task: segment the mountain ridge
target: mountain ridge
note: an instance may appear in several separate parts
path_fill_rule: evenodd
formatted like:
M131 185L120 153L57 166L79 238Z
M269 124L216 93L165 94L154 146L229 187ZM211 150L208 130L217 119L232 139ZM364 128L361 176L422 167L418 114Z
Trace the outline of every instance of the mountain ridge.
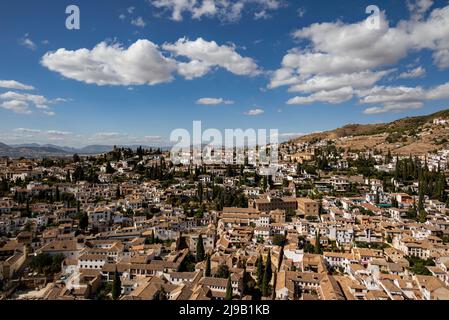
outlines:
M323 140L337 140L337 146L349 149L356 150L377 149L381 151L389 150L401 154L411 153L420 154L437 150L445 147L449 147L449 108L427 115L401 118L387 123L371 124L350 124L331 130L306 135L289 140L288 143L313 143ZM447 119L447 125L443 126L433 124L433 120L438 118Z

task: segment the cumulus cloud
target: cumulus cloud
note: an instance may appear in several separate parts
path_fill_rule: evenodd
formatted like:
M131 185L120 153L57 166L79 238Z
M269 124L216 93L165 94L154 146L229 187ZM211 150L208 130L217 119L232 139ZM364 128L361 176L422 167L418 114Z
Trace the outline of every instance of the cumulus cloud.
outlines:
M25 36L24 37L19 39L19 44L31 50L35 50L37 49L37 45L34 42L29 36L29 34L25 34Z
M0 103L0 107L4 109L12 111L16 113L23 114L28 114L32 113L27 102L18 100L9 100Z
M145 136L144 139L145 140L149 142L155 141L159 141L163 139L162 138L161 136Z
M420 66L418 67L413 69L402 73L398 76L398 78L403 79L407 79L423 77L426 73L426 69Z
M268 87L270 89L287 86L289 91L301 94L288 100L287 104L303 104L315 102L340 103L351 100L355 95L359 96L361 104L370 103L375 98L383 105L375 109L370 109L368 113L419 107L418 102L428 99L427 95L420 92L421 88L408 88L404 86L390 87L380 87L377 83L394 70L390 68L414 51L430 50L435 65L441 69L449 68L449 6L437 9L426 15L433 2L429 0L409 1L409 8L414 18L398 22L395 27L390 25L384 13L380 14L380 25L378 29L367 28L365 21L347 24L341 21L326 23L315 23L307 27L296 30L291 35L305 45L289 50L282 59L281 67L273 72ZM423 77L425 69L421 67L401 73L398 79Z
M333 104L338 104L349 100L353 98L354 92L353 88L349 87L344 87L336 90L324 90L316 92L308 96L297 96L288 100L286 104L308 104L317 102L321 102Z
M256 109L251 109L243 113L246 115L249 116L256 116L264 113L264 110L259 108L254 108Z
M271 18L271 15L265 10L263 10L259 12L255 12L254 15L254 19L257 20L262 19L266 19L264 20Z
M235 22L241 19L244 10L255 12L254 18L256 19L267 16L269 11L274 11L286 5L286 2L279 0L150 0L151 5L162 10L171 12L171 19L175 21L182 21L184 13L189 13L192 19L200 19L203 17L211 18L216 17L222 21L231 22Z
M416 21L422 19L424 14L432 7L434 0L407 0L406 5L407 3L407 7L411 14L411 18Z
M377 114L389 112L398 113L396 112L406 111L412 109L418 109L422 107L424 105L420 102L410 102L406 103L387 103L380 107L369 107L362 112L369 115L373 114Z
M41 60L41 64L52 71L57 72L65 77L90 84L105 85L152 85L169 82L174 79L173 73L176 72L186 79L191 79L203 76L215 68L221 67L237 75L244 75L253 76L259 74L258 66L251 58L243 57L237 53L234 46L226 45L219 45L214 41L207 41L201 38L194 41L183 38L174 43L165 43L162 48L177 57L182 56L191 61L178 61L172 57L165 56L159 46L148 40L138 40L127 48L117 43L100 42L92 50L84 48L73 51L61 48L56 51L46 53Z
M98 44L91 50L85 48L73 51L62 48L54 52L49 52L45 54L41 60L42 65L53 71L57 72L67 78L78 80L89 84L106 85L141 85L145 84L152 85L169 82L173 79L172 73L176 68L176 63L171 59L164 57L159 50L158 46L150 41L146 40L138 40L127 48L119 44L102 42Z
M303 18L306 13L306 9L303 7L301 7L297 9L297 13L298 17Z
M48 99L41 95L37 95L14 92L15 91L10 91L0 94L0 106L5 109L10 110L17 113L28 114L32 113L30 106L32 105L43 113L51 116L56 114L50 110L50 106L55 104L67 101L68 100L60 98L52 99Z
M195 68L201 71L196 74L191 70L194 68L189 68L189 75L194 77L203 75L206 69L208 71L214 67L221 67L232 73L239 75L245 75L252 76L260 74L257 64L251 58L243 57L234 50L236 50L235 46L219 45L214 41L207 41L202 38L199 38L193 41L189 40L186 38L182 38L173 44L167 43L163 45L164 49L171 52L176 56L180 56L187 57L196 66ZM186 71L178 70L181 74ZM185 63L182 67L186 67Z
M229 105L234 103L233 101L224 99L222 98L201 98L196 101L196 104L205 105L218 105L222 104Z
M19 90L34 90L34 87L29 85L26 85L14 80L0 80L0 88L12 89Z
M356 73L350 73L335 75L318 75L297 84L292 85L289 89L290 92L302 92L307 93L319 91L331 91L346 87L350 87L356 89L360 89L370 87L376 83L386 75L392 71L390 70L386 70L384 71L375 72L369 71L364 71Z
M53 130L45 130L26 128L17 128L13 130L15 133L19 134L24 138L33 138L31 137L49 140L62 140L68 137L74 136L72 132L57 130L51 129Z
M188 64L183 63L178 70L179 73L189 78L201 76L214 67L221 67L232 73L239 75L255 76L261 73L257 65L252 58L243 57L236 52L235 46L223 45L219 45L214 41L207 41L202 38L198 38L193 41L186 38L181 38L174 44L165 43L162 48L171 52L176 56L181 56L186 57L191 60ZM198 70L196 74L193 70Z
M366 114L374 114L388 112L399 112L411 109L418 109L423 106L423 102L427 101L449 99L449 82L444 84L430 88L397 86L398 87L384 87L386 86L375 87L369 90L357 92L360 98L359 102L362 104L377 104L381 106L368 107L364 112Z
M144 28L146 26L146 22L144 21L142 17L138 17L136 18L131 20L131 24L136 26L139 27Z

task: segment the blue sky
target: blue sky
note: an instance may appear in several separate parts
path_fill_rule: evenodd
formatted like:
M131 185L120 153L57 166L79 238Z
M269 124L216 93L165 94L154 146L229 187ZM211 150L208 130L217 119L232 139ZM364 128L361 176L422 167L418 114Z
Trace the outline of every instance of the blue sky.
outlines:
M375 2L381 11L378 30L371 30L363 24L369 15L364 12L371 1L351 0L338 1L228 0L177 0L178 8L173 7L174 0L155 0L121 1L93 0L64 1L44 0L38 1L2 0L0 7L0 141L12 144L33 142L77 146L92 144L165 144L172 130L179 128L191 129L193 120L201 120L204 128L277 128L284 138L292 135L330 129L349 123L371 123L388 121L410 115L426 114L449 107L449 7L446 1L418 0L403 1L395 0ZM80 9L81 30L69 30L65 28L66 6L76 4Z

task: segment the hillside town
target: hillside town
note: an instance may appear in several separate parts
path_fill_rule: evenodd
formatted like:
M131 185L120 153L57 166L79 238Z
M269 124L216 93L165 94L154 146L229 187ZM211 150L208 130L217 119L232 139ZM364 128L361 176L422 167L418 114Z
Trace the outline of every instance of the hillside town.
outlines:
M336 138L311 142L291 141L280 145L277 169L266 175L265 165L237 164L172 164L169 153L158 149L132 149L117 147L111 152L95 156L74 155L70 157L31 159L0 158L0 279L1 299L42 300L387 300L449 300L449 150L442 149L424 154L397 154L373 149L351 150L338 147ZM439 120L432 125L447 125Z

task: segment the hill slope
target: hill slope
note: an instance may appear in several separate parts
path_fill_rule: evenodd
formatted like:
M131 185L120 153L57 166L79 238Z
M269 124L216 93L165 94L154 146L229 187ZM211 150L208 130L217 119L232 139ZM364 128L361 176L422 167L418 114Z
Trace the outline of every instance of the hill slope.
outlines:
M441 125L433 124L433 119L438 118L449 119L449 110L444 110L429 115L403 118L389 123L381 124L351 124L329 131L303 136L290 141L295 143L302 142L315 142L329 139L336 140L337 146L347 149L355 150L376 149L383 151L390 150L395 153L402 154L421 154L449 147L449 124Z

